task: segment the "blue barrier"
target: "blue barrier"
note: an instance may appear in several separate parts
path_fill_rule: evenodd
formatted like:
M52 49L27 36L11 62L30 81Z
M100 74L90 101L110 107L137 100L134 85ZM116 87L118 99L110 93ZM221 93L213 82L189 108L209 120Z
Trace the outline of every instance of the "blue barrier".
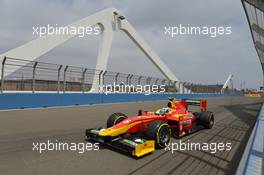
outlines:
M156 94L144 95L146 94L111 94L105 95L107 94L93 93L66 93L62 94L54 93L2 93L0 96L0 109L3 110L10 109L33 108L46 107L61 106L84 105L94 104L111 103L131 102L142 101L146 101L163 100L169 98L167 97L172 97L180 99L187 98L204 98L217 97L232 96L236 96L239 94L223 94L207 93L185 94L172 93Z
M264 120L264 104L262 104L262 107L259 113L257 120L250 137L249 139L238 168L236 174L237 175L254 175L263 174L264 170Z

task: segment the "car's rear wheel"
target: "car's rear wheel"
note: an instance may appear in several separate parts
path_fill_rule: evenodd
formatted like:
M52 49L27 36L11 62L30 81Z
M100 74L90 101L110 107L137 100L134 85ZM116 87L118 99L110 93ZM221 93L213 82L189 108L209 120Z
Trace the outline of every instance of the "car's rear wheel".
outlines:
M162 148L166 147L166 145L170 142L171 132L169 125L163 121L153 121L149 126L146 135L148 139L156 141L155 142L155 146L158 148Z
M199 119L199 121L205 128L210 129L213 127L214 123L214 117L213 113L209 111L204 111L206 112L201 112L198 119Z
M127 118L127 116L125 114L121 113L112 113L114 114L110 115L107 121L107 128L111 127L115 125L123 120Z

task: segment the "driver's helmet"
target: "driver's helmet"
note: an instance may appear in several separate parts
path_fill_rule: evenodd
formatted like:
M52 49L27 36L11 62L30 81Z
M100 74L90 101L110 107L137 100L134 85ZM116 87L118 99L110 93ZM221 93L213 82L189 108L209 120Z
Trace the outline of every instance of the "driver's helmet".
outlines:
M169 108L161 108L159 111L159 112L160 115L164 115L168 113L169 112Z

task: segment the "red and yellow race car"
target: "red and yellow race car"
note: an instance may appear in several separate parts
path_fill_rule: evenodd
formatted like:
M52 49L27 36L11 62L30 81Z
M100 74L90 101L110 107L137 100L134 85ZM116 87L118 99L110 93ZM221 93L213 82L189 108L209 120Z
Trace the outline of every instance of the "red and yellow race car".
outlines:
M171 136L179 138L204 128L209 129L213 127L214 121L214 117L213 113L207 110L207 101L203 99L199 100L187 99L180 100L170 99L167 105L167 107L159 109L155 112L151 112L139 110L137 116L127 116L121 113L115 113L109 116L106 128L100 128L86 129L86 136L88 140L93 140L129 153L134 156L139 157L154 151L157 148L164 148L170 141ZM199 112L192 112L187 109L189 105L201 107Z

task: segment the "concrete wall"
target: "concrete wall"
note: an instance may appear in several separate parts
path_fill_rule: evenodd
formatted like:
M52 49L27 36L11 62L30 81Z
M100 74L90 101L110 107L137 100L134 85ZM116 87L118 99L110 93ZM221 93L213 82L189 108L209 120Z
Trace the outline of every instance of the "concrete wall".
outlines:
M211 93L189 94L179 94L175 93L161 94L153 94L149 95L139 94L111 94L105 95L107 94L85 93L67 93L63 94L49 93L5 93L0 94L0 110L10 109L33 108L46 107L61 106L84 105L94 104L111 103L131 102L142 101L164 100L168 98L168 97L172 97L181 99L186 98L204 98L217 97L238 96L234 94L215 94Z

